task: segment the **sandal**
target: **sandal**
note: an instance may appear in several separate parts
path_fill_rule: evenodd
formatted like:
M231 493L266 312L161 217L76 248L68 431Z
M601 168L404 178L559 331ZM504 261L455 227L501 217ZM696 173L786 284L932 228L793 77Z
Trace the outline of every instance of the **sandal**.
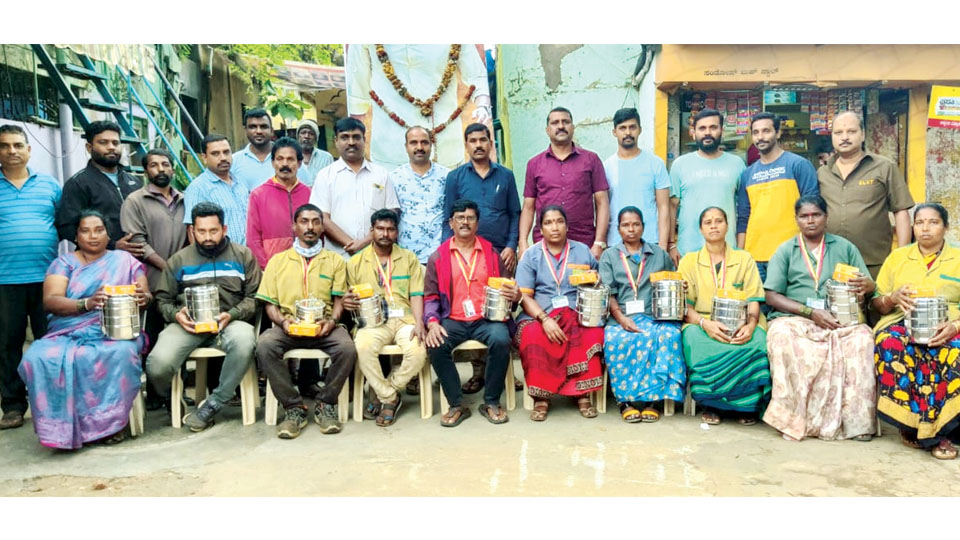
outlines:
M484 384L484 379L482 375L477 375L469 378L467 382L462 385L461 389L464 394L473 394L479 392L483 388Z
M467 408L460 406L450 407L447 413L441 417L441 426L446 427L456 427L471 415L471 411ZM453 414L458 414L454 420Z
M719 416L716 412L707 410L702 412L701 417L702 422L709 425L718 425L722 422Z
M515 379L514 387L515 391L521 391L524 389L525 383L519 379Z
M419 394L419 378L415 377L406 385L405 392L409 395L414 396Z
M123 429L110 436L105 437L97 441L97 443L110 446L118 444L122 442L127 439L126 429Z
M752 426L758 423L757 417L745 416L738 419L738 423L743 426Z
M541 422L545 420L549 409L549 401L543 400L539 400L535 402L533 409L530 414L530 419L533 421Z
M953 445L949 439L944 438L940 440L937 446L932 448L931 453L933 457L939 460L952 460L957 458L958 454L958 450Z
M379 415L383 405L372 391L368 402L363 411L362 418L369 420L375 420Z
M395 423L398 412L402 404L402 399L398 393L395 403L382 402L379 413L376 418L377 425L381 427L386 427Z
M648 406L642 410L641 415L642 422L649 423L657 422L660 418L660 412L651 406Z
M642 421L641 413L630 403L625 402L623 403L618 403L622 419L628 423L637 423Z
M502 412L503 416L501 417L496 417L492 415L490 411L495 407L482 403L478 407L480 414L486 418L491 424L502 424L507 422L509 419L504 409L498 405L496 407L498 413Z
M577 404L580 414L585 418L594 418L598 416L598 410L593 406L589 397L582 397L577 400Z
M923 449L919 443L916 438L909 434L903 431L900 431L900 436L902 444L910 448L919 449Z
M868 442L872 441L874 435L870 434L862 434L852 438L852 440L859 442Z

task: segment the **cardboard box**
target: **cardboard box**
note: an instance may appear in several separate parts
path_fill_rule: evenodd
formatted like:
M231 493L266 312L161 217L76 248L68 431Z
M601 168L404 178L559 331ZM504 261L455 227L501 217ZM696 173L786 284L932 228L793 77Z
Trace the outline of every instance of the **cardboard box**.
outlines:
M351 292L357 294L360 299L364 299L372 297L374 295L374 291L373 287L369 284L364 283L355 285L351 288Z
M106 294L111 296L126 295L131 295L131 296L136 294L136 289L135 285L105 285L104 290Z
M217 321L209 321L207 322L199 322L195 324L194 330L198 333L216 333L219 329Z
M289 334L296 336L314 337L318 334L320 326L318 324L308 323L293 323L289 325Z
M650 275L650 282L653 283L663 280L671 280L682 281L683 279L681 272L671 271L660 271Z
M571 275L569 279L570 284L576 286L590 284L594 284L598 282L599 278L598 274L594 271L590 271Z
M715 296L719 298L726 298L744 301L748 298L746 293L740 290L728 288L722 288L717 291Z
M507 278L501 277L492 277L488 279L488 286L495 289L502 289L504 285L515 286L516 284L515 280Z

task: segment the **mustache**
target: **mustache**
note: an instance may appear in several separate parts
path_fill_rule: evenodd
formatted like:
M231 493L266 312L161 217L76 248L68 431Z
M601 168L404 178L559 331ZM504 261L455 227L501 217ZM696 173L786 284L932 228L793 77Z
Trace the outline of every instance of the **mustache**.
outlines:
M280 170L280 172L292 172L292 169L288 167L281 167Z

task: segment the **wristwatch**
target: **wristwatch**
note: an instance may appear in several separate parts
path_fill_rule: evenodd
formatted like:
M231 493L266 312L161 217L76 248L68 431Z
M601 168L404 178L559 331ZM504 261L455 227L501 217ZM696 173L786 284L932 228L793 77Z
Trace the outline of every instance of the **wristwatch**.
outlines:
M800 314L805 317L810 318L813 312L813 308L805 305L800 309Z
M596 241L595 240L594 245L598 245L602 248L600 249L605 249L607 248L607 244L605 242L601 241Z

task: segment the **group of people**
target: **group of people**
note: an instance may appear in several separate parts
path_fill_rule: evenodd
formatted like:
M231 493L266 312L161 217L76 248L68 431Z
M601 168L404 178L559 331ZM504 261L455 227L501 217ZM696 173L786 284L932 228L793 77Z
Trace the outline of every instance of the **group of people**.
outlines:
M430 361L449 406L439 423L452 428L471 415L463 394L484 391L477 411L494 425L509 421L500 401L513 348L520 356L534 421L545 421L555 400L569 396L586 419L599 414L590 397L608 382L624 422L656 422L664 400L694 399L706 424L718 424L726 415L748 426L762 420L793 441L805 438L871 440L878 415L898 427L905 445L929 449L936 458L953 459L960 412L960 252L946 242L947 210L935 203L915 205L894 162L863 150L863 120L851 111L835 117L832 134L837 154L818 169L779 146L780 118L767 112L753 117L750 132L761 157L750 166L721 148L723 114L708 108L693 116L690 128L698 150L677 158L671 166L638 146L641 121L636 109L620 109L612 120L618 151L605 161L574 142L573 114L559 106L547 116L548 148L528 161L522 198L512 171L494 161L490 129L474 123L464 129L466 162L452 171L430 161L434 133L418 125L405 130L408 163L390 171L364 158L366 127L355 118L340 119L333 128L338 160L317 147L318 127L304 120L294 138L273 139L269 115L259 108L243 115L249 145L234 154L226 136L210 134L200 146L206 168L182 193L172 187L172 156L154 148L143 157L145 185L120 166L120 127L94 121L84 133L91 163L64 184L27 168L30 144L20 127L0 126L0 259L3 428L20 426L29 401L40 443L60 449L120 440L145 365L149 398L159 404L170 397L171 380L194 348L213 345L225 353L218 386L182 420L193 431L205 430L228 403L255 360L285 411L277 436L294 439L308 425L307 397L314 400L313 418L323 433L339 432L337 398L354 368L361 370L371 389L362 414L382 426L392 425L426 361ZM98 326L109 285L134 285L135 301L146 311L143 338L108 340ZM914 343L904 322L922 288L946 297L950 315L927 344ZM826 304L828 282L837 264L856 267L847 284L860 302L861 324L842 325ZM652 300L653 275L678 272L686 305L680 321L655 319ZM220 310L213 333L201 329L186 307L186 289L206 285L217 287ZM587 323L577 309L579 283L585 275L609 288L607 323ZM746 322L737 329L711 318L714 298L735 293L747 302ZM473 375L463 384L454 363L454 349L469 339L486 345L485 361L473 361ZM517 315L502 321L483 317L492 280ZM293 372L283 355L293 348L321 349L330 357L329 368L305 361ZM296 304L310 298L324 307L312 335L303 335ZM371 292L384 303L385 322L373 326L348 315L365 309ZM381 365L379 352L392 343L403 351L400 366ZM57 257L57 239L75 242L77 250ZM20 360L28 319L36 340Z

